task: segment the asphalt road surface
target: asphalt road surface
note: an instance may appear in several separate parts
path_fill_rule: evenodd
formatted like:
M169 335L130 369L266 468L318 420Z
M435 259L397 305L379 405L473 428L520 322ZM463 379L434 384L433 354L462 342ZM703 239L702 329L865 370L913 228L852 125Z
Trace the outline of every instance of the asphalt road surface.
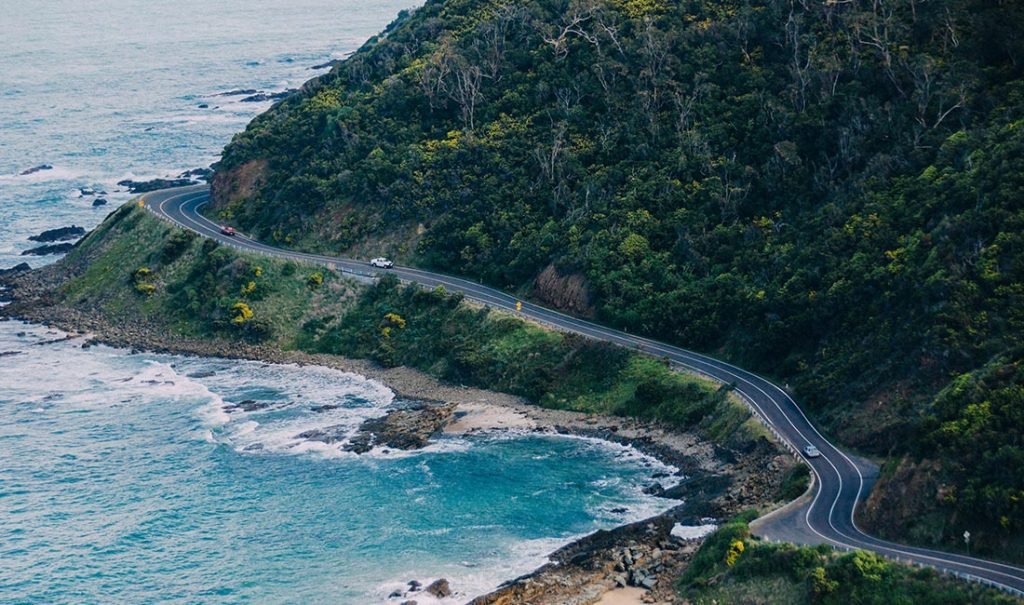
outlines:
M387 274L430 288L441 286L452 292L462 292L467 299L516 314L516 302L522 303L519 315L558 329L617 344L668 359L673 363L733 386L774 433L809 464L815 476L815 490L808 502L783 514L775 515L759 524L758 533L772 539L803 543L825 543L841 549L861 549L875 552L889 558L932 567L1024 596L1024 568L962 555L902 545L872 537L859 529L854 520L854 509L867 495L876 470L871 463L857 459L837 448L816 429L790 395L774 383L730 364L680 348L605 327L560 313L465 279L406 267L377 270L364 261L283 250L254 240L240 233L234 236L222 235L220 226L199 213L209 199L208 186L201 185L152 192L141 196L147 208L162 218L224 244L243 250L296 261L324 265L340 271L365 277ZM822 454L809 459L802 452L807 445L814 445Z

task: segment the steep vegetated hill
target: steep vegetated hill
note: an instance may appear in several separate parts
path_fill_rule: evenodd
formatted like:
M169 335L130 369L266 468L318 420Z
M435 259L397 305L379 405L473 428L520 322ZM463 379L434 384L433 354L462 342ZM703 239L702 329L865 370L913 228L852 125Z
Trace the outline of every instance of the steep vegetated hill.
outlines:
M827 427L845 443L891 459L865 519L884 534L955 548L967 528L981 553L1024 559L1024 355L1017 342L1024 331L1024 32L1024 8L1017 2L980 0L859 0L837 1L727 0L433 0L400 18L348 60L257 119L227 147L215 180L216 211L266 239L297 247L370 255L383 250L407 261L479 278L621 327L725 357L785 381Z

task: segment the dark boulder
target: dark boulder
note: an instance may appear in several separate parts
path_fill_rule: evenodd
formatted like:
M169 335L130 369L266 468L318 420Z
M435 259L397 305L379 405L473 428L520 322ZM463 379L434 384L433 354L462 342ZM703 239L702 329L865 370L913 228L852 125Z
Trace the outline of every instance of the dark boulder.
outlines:
M428 585L424 590L424 591L439 598L445 598L451 596L452 592L450 588L449 583L445 578L441 578Z
M59 244L48 244L27 250L23 251L20 255L24 256L29 255L39 256L65 253L71 250L75 246L70 243L61 243Z
M97 198L92 202L92 206L95 207L99 207L108 204L108 200L105 198Z
M65 241L75 239L84 235L86 231L82 227L71 225L71 226L47 230L37 235L28 237L29 240L44 243L59 241Z

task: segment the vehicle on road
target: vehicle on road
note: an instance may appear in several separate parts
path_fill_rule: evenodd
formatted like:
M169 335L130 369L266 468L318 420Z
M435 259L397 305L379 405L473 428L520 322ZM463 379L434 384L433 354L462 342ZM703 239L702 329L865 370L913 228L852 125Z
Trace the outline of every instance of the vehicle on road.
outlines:
M227 226L221 226L220 230L222 234L229 236L236 236L236 231L233 227Z
M374 267L388 269L393 268L394 263L388 259L384 257L378 257L369 261L369 264Z
M821 455L820 451L813 445L808 444L803 448L803 452L807 458L815 458Z

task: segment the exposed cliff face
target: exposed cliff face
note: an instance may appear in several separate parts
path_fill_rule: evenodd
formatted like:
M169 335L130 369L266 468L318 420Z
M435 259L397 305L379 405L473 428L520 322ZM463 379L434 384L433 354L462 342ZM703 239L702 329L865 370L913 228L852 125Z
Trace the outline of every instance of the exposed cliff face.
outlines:
M253 159L229 170L217 170L211 183L211 201L212 209L216 212L230 211L233 206L243 203L254 196L265 184L269 163L267 159Z
M568 274L563 274L553 265L549 265L538 276L533 285L532 294L536 299L554 308L580 316L590 318L595 315L590 289L584 276L578 273Z
M860 520L883 537L894 538L910 535L923 542L941 544L948 533L945 524L959 526L962 521L951 508L955 495L955 489L950 485L942 483L942 465L934 460L915 461L904 457L897 464L893 471L879 480L868 499L859 511ZM947 541L946 547L955 549L962 545L954 541Z

